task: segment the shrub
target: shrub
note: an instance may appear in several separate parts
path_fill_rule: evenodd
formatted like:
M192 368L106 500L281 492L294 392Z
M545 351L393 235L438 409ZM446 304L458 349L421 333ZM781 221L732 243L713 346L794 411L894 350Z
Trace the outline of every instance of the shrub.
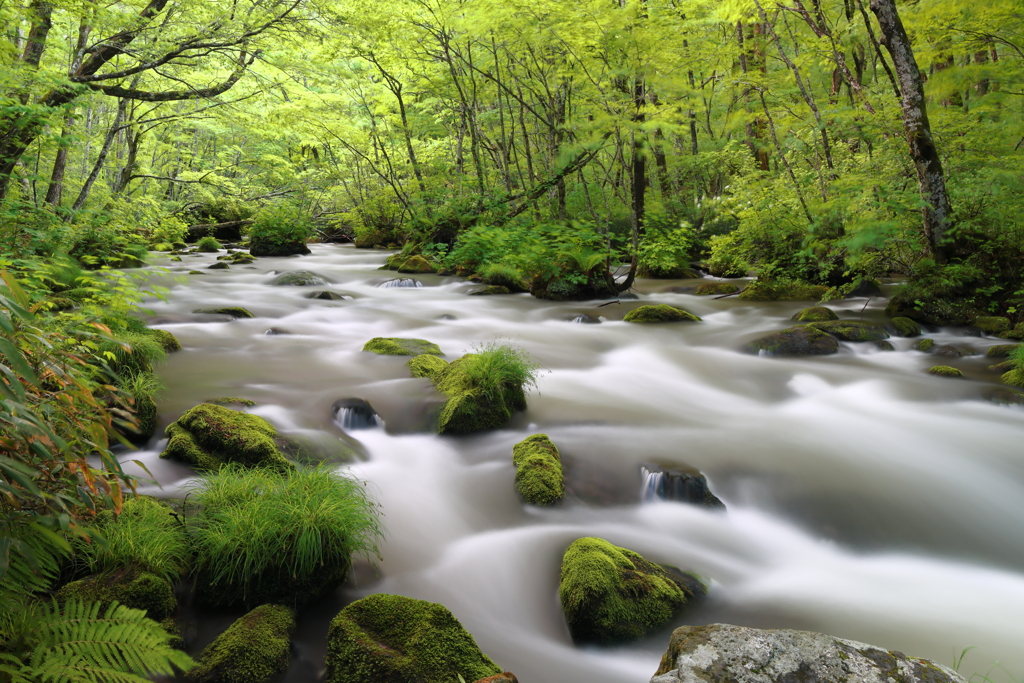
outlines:
M308 214L296 205L288 203L278 203L269 205L260 210L255 216L253 224L248 228L247 233L252 243L277 246L296 244L304 244L313 236L312 222Z
M222 245L212 236L207 235L199 239L197 243L197 249L201 252L215 252L221 249Z
M224 605L237 604L256 605L268 602L291 605L305 602L330 590L344 580L353 554L375 554L382 530L372 502L361 483L328 466L298 469L285 474L263 469L248 469L231 464L198 480L193 487L201 512L192 536L196 557L197 591L202 602Z

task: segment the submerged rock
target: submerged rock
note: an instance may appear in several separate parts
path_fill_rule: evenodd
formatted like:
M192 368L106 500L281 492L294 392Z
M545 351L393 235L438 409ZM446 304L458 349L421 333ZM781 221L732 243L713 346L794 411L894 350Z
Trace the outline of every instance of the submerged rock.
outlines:
M694 293L699 296L722 295L726 295L735 293L739 291L739 287L733 283L711 282L699 284Z
M650 323L692 321L700 321L700 318L682 309L664 304L657 305L644 305L630 311L623 318L624 322L639 323Z
M336 401L332 408L335 422L345 431L378 428L383 426L383 422L371 405L365 400L357 398L347 398Z
M825 355L837 353L839 348L838 342L834 337L823 331L810 326L796 326L760 338L749 343L746 348L747 352L775 355Z
M508 287L500 285L490 285L483 288L471 291L468 295L478 296L497 295L511 294L512 292Z
M501 673L501 669L480 650L474 640L447 608L439 604L396 595L374 594L354 602L346 607L332 620L328 634L325 683L380 683L384 682L453 683L457 674L468 682Z
M305 298L321 300L341 300L350 299L351 297L326 290L316 290L305 295Z
M517 491L527 503L542 506L551 505L564 497L565 489L559 451L546 434L535 434L516 444L513 448L513 464L516 468L515 482Z
M818 633L783 629L766 630L721 624L676 628L651 683L965 683L963 678L953 670L929 660L908 657L902 653Z
M59 602L73 599L85 602L102 602L105 606L115 601L132 608L146 611L148 618L159 621L171 616L177 608L177 603L172 586L167 580L155 574L143 571L135 567L106 572L68 583L59 590L55 596Z
M896 350L894 346L891 342L884 340L880 340L875 342L875 346L881 351L894 351Z
M878 341L889 338L889 334L880 326L867 322L847 320L834 320L836 321L818 322L810 323L809 326L826 332L843 341L856 342Z
M697 576L650 562L637 553L614 545L601 538L585 537L570 544L563 557L559 587L559 598L572 638L579 643L612 644L636 639L667 622L689 599L706 593L707 588Z
M920 324L910 318L897 316L891 319L891 323L896 330L898 336L905 337L915 337L920 335L922 331Z
M940 357L959 358L963 355L962 351L956 347L951 345L940 345L932 348L931 353Z
M323 286L328 284L328 281L323 277L313 272L306 270L299 270L279 274L270 284L273 286Z
M650 463L641 467L643 482L641 490L641 500L645 502L660 500L683 502L714 509L725 509L724 503L710 491L705 475L693 468Z
M1024 393L1012 390L1005 387L990 387L983 394L983 398L994 403L1004 405L1024 405Z
M791 320L799 322L822 322L838 320L838 317L832 309L821 306L816 306L803 309L791 317Z
M208 646L199 657L197 666L189 671L186 680L197 683L266 683L287 669L291 656L291 635L295 628L294 615L289 608L281 605L265 604L256 608L235 621Z
M415 279L409 278L399 278L386 281L377 286L381 288L419 288L423 286L421 282Z
M362 350L382 355L407 355L412 356L427 354L440 356L444 355L436 344L423 339L399 338L384 338L378 337L372 339L365 344Z
M570 319L569 318L569 322L583 324L601 324L601 319L591 316L587 314L580 314Z
M192 310L195 314L210 314L227 315L233 318L256 318L251 312L242 307L222 307L218 308L205 308Z
M263 418L209 403L203 403L187 411L176 421L167 426L166 433L169 442L160 457L181 460L203 470L216 470L229 461L252 467L259 466L285 470L293 467L279 450L274 440L278 431Z

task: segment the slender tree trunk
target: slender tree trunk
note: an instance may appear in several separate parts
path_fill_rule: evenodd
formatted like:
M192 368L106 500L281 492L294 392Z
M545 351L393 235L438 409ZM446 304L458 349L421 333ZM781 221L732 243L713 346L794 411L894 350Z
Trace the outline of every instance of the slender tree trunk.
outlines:
M96 161L77 198L72 207L72 212L76 212L82 208L87 200L92 188L102 169L109 151L127 111L128 100L120 99L114 120L106 136Z
M912 159L918 175L920 195L925 204L922 209L924 233L936 262L943 263L949 260L951 249L944 242L953 225L952 207L946 187L942 164L930 128L920 70L915 59L910 40L900 19L893 0L871 0L870 6L880 25L884 44L892 58L902 94L901 102L903 122Z
M62 140L59 147L54 161L50 180L44 201L57 209L60 205L69 150L68 138L74 125L74 114L73 109L69 109L64 118L61 136Z

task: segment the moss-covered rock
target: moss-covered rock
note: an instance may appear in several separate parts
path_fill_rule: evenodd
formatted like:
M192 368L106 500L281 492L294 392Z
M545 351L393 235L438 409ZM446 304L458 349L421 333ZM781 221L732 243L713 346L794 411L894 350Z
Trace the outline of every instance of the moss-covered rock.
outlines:
M1004 331L997 334L998 337L1005 339L1011 339L1020 341L1024 341L1024 323L1018 323L1012 330Z
M160 621L159 624L171 637L167 644L174 649L184 650L186 645L183 634L180 627L172 617L169 617Z
M249 407L253 407L257 405L256 401L249 399L238 397L217 397L219 398L207 399L203 403L228 405L233 404Z
M897 316L891 319L891 323L900 337L918 337L922 332L922 328L917 322L909 318Z
M565 491L562 467L558 449L546 434L535 434L513 446L513 464L516 468L515 482L517 492L529 503L542 506L550 505L561 499Z
M747 285L742 293L738 295L739 299L750 301L795 301L806 300L817 301L821 299L829 289L824 286L795 281L781 282L756 280Z
M521 386L504 386L494 395L489 395L474 385L466 370L467 364L472 363L477 354L467 354L451 363L437 385L437 389L449 397L440 412L438 420L438 433L464 433L499 428L506 424L514 411L526 409L525 393Z
M930 338L924 338L914 344L914 349L920 351L925 352L929 352L935 345L934 340Z
M881 351L895 351L895 346L891 342L884 340L880 340L875 342L875 346Z
M288 607L266 604L258 607L235 621L206 648L199 658L197 666L189 671L187 679L195 683L266 683L287 669L290 659L290 639L295 627L294 615Z
M928 369L928 373L933 375L945 377L962 377L963 373L959 369L948 366L941 366L934 366Z
M1005 384L1017 387L1024 387L1024 369L1014 368L1004 373L1001 377L1001 381Z
M115 600L129 607L146 611L149 618L158 621L168 618L175 612L177 604L171 584L160 576L134 568L126 568L87 577L67 584L57 592L56 597L59 601L74 599L81 601L96 601L108 605Z
M169 440L160 457L178 459L204 470L215 470L225 463L233 462L252 467L267 467L285 470L292 466L275 444L276 430L271 424L262 418L204 402L187 411L179 419L168 426L165 432Z
M311 253L310 250L303 241L295 241L280 242L270 239L266 239L254 238L250 243L250 254L254 256L265 257L300 255L306 255Z
M931 349L931 353L938 356L950 358L958 358L962 357L963 353L959 348L951 345L938 345L940 346L935 346Z
M135 417L138 424L138 430L127 435L130 441L134 443L143 443L149 439L156 431L157 416L157 405L154 399L151 395L142 394L134 397L134 403L132 407L132 412Z
M396 595L374 594L348 605L332 620L328 634L325 683L451 683L461 676L466 682L501 673L501 669L480 651L473 638L443 605Z
M698 285L695 294L699 296L720 295L732 294L739 291L739 287L733 283L713 282L703 283Z
M193 313L202 314L210 314L227 315L236 318L256 318L251 312L242 307L221 307L219 308L205 308L193 310Z
M365 344L362 350L382 355L403 355L414 356L424 354L435 355L439 356L444 355L436 344L423 339L399 338L386 338L378 337L372 339Z
M1011 321L1008 318L1000 316L979 316L973 321L972 325L986 333L994 335L1012 329Z
M490 285L480 289L474 290L468 293L469 295L478 296L512 294L511 290L507 287L502 285Z
M667 622L690 598L706 593L706 588L696 577L684 575L648 561L636 552L616 546L600 538L589 537L579 539L572 543L563 556L558 596L572 636L575 642L609 644L636 639Z
M316 290L305 295L305 298L321 300L343 300L350 297L327 290Z
M700 318L684 310L665 304L657 305L644 305L630 311L623 318L624 322L639 323L651 323L693 321L700 321Z
M146 332L160 343L165 352L171 353L181 351L182 347L179 341L171 332L160 329L150 329Z
M1013 350L1019 347L1019 344L1011 344L1007 345L996 345L989 348L986 352L985 356L992 358L1007 358Z
M413 377L428 378L438 384L447 370L449 363L442 359L434 355L426 354L421 354L410 359L407 364L411 371Z
M270 284L274 286L323 286L329 283L324 277L307 270L299 270L279 274Z
M226 262L222 261L219 261L214 263L207 267L207 269L229 269L230 265Z
M834 337L823 331L811 326L797 326L764 336L749 343L746 348L747 352L758 353L765 353L771 355L825 355L837 353L839 348L838 342Z
M414 273L421 274L434 272L435 268L427 259L420 255L414 255L405 259L397 269L401 273Z
M824 331L843 341L858 342L876 341L889 338L889 334L880 326L861 321L836 320L832 321L811 323L807 326Z
M820 306L803 309L791 317L791 320L799 322L822 322L838 320L838 316L829 308Z

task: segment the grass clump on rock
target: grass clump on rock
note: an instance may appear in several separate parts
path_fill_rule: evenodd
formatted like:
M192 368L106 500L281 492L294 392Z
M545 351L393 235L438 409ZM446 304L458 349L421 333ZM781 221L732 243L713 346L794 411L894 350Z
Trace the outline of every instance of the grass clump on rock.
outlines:
M376 554L382 531L373 502L367 495L363 483L350 478L327 466L292 470L284 474L266 469L247 469L230 464L217 473L201 478L192 488L202 513L191 535L196 555L195 568L197 598L203 603L218 606L244 605L252 606L270 602L288 605L302 605L336 588L346 577L353 554Z
M665 304L657 305L644 305L630 311L623 318L624 322L641 323L675 322L684 321L700 321L700 318L684 310Z
M563 497L565 490L563 479L563 472L558 449L546 434L535 434L513 446L513 463L516 468L516 491L529 503L542 506L553 504Z
M203 470L216 470L228 462L253 467L268 467L283 471L292 467L275 443L277 431L271 424L262 418L209 403L203 403L187 411L176 421L168 425L165 433L169 440L160 457L181 460Z
M637 553L614 545L600 538L588 537L573 541L563 556L558 596L573 639L581 643L611 644L636 639L667 622L690 598L705 594L707 589L697 577L650 562Z
M205 236L197 241L196 247L198 251L203 252L211 253L219 251L223 246L212 236Z
M286 670L290 661L290 647L291 635L295 627L295 620L291 608L279 605L266 604L258 607L238 619L214 640L203 652L196 667L188 673L188 681L196 683L265 683Z
M325 683L379 683L384 682L451 683L460 677L466 682L501 673L501 669L480 650L472 637L444 605L396 595L374 594L348 605L332 620L328 634Z
M476 353L467 354L451 363L437 385L439 391L449 396L440 413L438 428L439 433L461 433L498 428L507 423L513 412L526 409L525 389L530 386L536 386L537 367L522 350L511 346L493 343L476 349Z
M395 338L376 337L367 342L362 349L365 352L371 352L380 355L404 355L415 356L423 354L427 354L439 356L444 355L436 344L423 339Z
M821 306L816 306L803 309L791 317L791 320L799 322L822 322L838 320L838 316L831 309Z

